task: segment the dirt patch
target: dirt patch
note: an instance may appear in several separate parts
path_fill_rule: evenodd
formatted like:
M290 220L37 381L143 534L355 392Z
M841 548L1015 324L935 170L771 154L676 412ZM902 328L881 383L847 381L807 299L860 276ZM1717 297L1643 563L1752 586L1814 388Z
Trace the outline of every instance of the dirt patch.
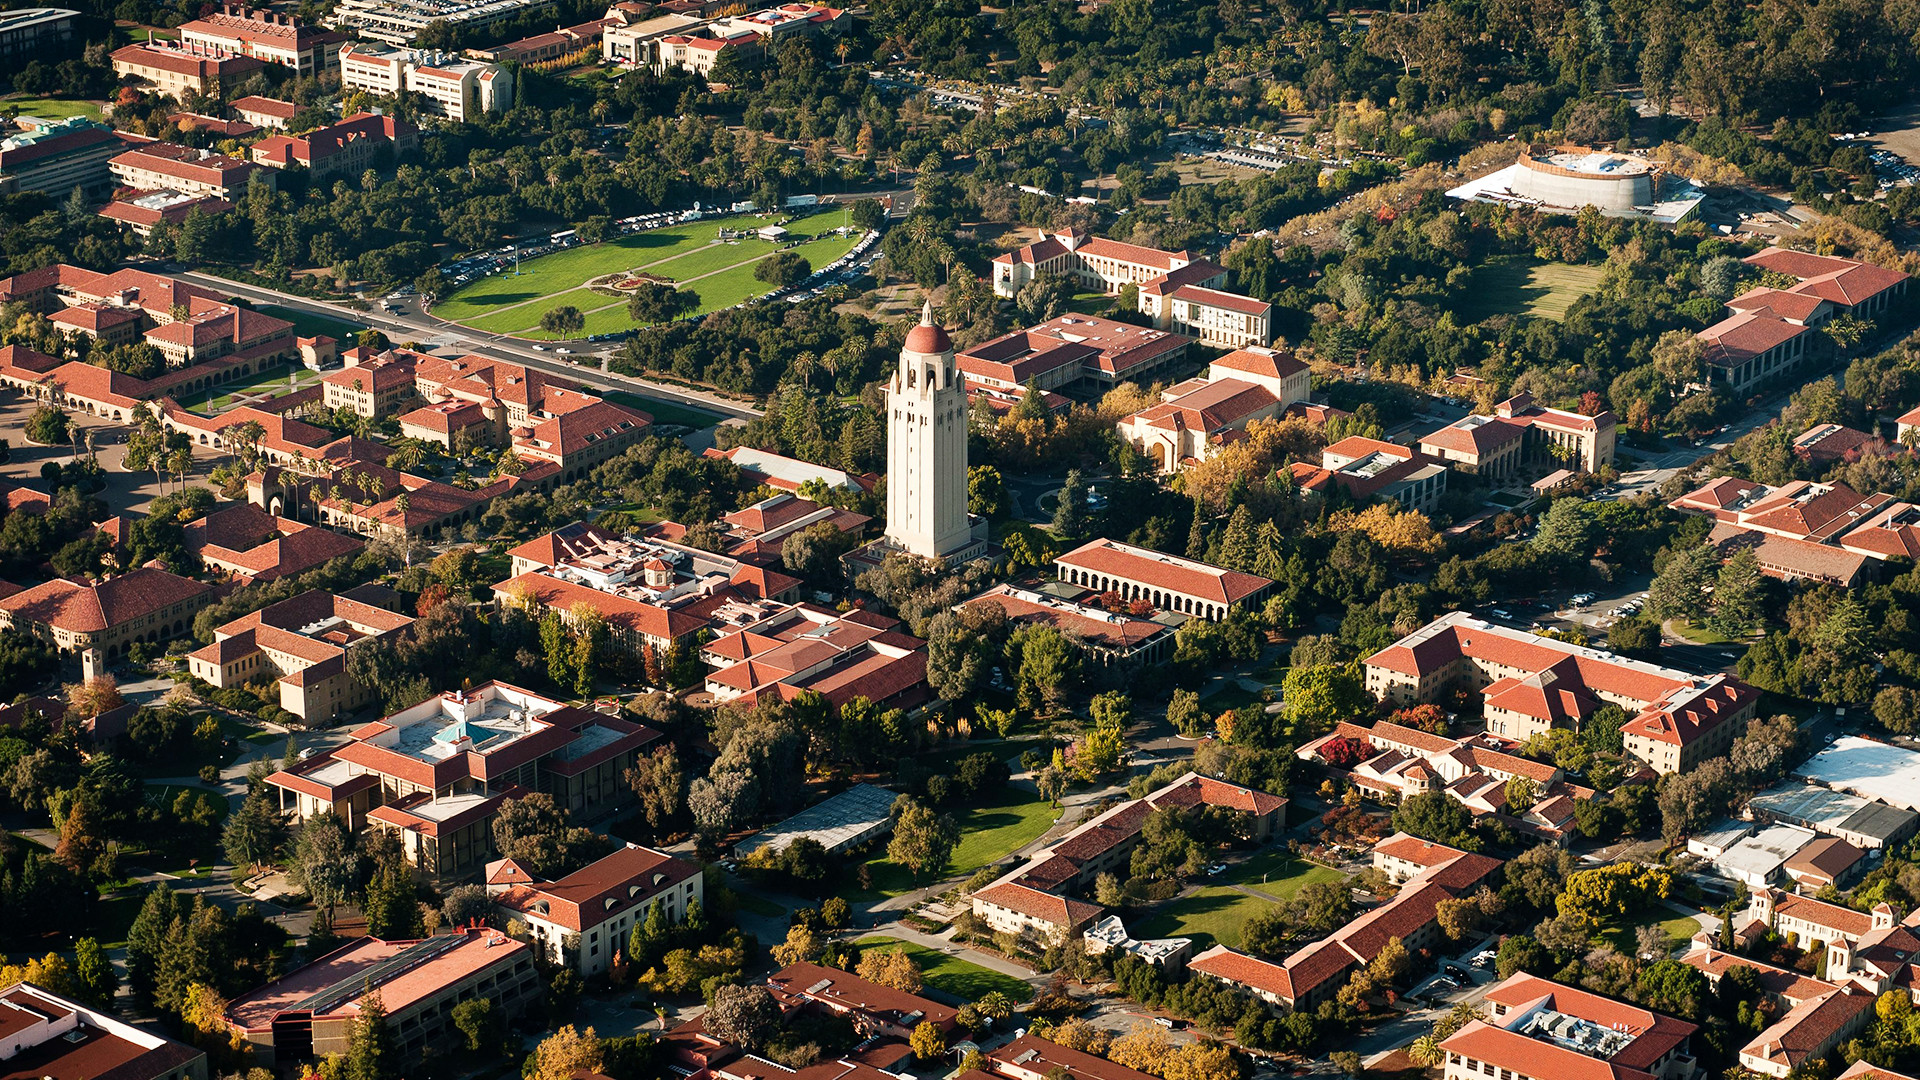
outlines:
M1864 142L1872 146L1889 150L1911 163L1920 164L1920 100L1905 104L1870 121L1867 126L1874 134Z

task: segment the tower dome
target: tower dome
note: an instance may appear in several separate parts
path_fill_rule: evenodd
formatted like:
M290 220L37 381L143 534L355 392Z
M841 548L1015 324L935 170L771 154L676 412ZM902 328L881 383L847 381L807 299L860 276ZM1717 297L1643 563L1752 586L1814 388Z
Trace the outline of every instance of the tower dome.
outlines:
M935 355L952 351L952 342L946 331L935 322L930 299L924 303L921 321L911 329L905 340L904 351L917 354Z

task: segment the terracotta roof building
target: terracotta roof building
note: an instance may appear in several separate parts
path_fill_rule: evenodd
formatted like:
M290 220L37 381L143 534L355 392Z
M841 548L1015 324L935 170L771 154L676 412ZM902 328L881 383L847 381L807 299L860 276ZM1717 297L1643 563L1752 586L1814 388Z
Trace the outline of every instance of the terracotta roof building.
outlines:
M1108 539L1097 539L1055 558L1055 574L1062 581L1096 591L1115 593L1126 599L1139 599L1158 609L1219 622L1233 609L1255 607L1274 584L1271 580Z
M243 197L254 176L260 174L271 189L274 183L272 172L262 172L260 166L213 152L162 142L139 144L114 157L109 163L110 172L120 184L138 191L171 190L182 194L213 196L233 201Z
M1095 1055L1063 1046L1033 1035L1023 1035L1013 1041L984 1054L984 1073L963 1073L958 1080L980 1080L981 1076L1011 1080L1043 1080L1047 1077L1064 1075L1073 1080L1151 1080L1150 1075Z
M1672 509L1709 516L1716 522L1707 541L1725 556L1743 548L1753 551L1764 573L1783 580L1813 580L1851 588L1869 579L1888 558L1911 557L1920 550L1920 509L1883 492L1863 496L1843 484L1795 480L1777 487L1722 476L1668 503ZM1809 434L1821 434L1824 429L1816 426Z
M219 11L185 23L178 27L181 47L204 55L245 56L295 69L300 76L315 77L333 66L342 46L353 38L348 33L303 25L294 17L276 12L249 9L241 4L225 4Z
M1411 876L1393 899L1354 918L1332 934L1301 949L1279 962L1266 961L1219 945L1195 956L1187 963L1189 971L1250 994L1276 1010L1312 1009L1338 991L1349 973L1371 962L1390 941L1398 940L1412 953L1436 944L1439 937L1438 904L1473 893L1500 863L1492 858L1458 851Z
M1188 380L1162 391L1160 403L1120 420L1116 426L1119 436L1152 460L1158 470L1168 474L1207 458L1220 447L1245 437L1246 428L1255 421L1274 418L1307 401L1311 386L1309 369L1288 350L1252 345L1234 350L1211 363L1205 377Z
M285 129L290 121L299 113L299 107L294 102L256 95L250 95L236 99L229 103L229 107L244 120L262 129Z
M1465 612L1450 612L1365 660L1367 690L1380 700L1398 707L1435 701L1461 685L1482 693L1489 734L1518 742L1556 726L1572 726L1604 704L1615 704L1635 715L1622 729L1628 752L1662 774L1689 768L1696 762L1723 752L1757 709L1758 692L1736 678L1723 674L1700 676L1488 623Z
M1135 614L1132 605L1121 611L1105 609L1086 602L1097 598L1087 590L1063 590L1045 585L1035 588L1002 583L964 602L961 607L996 604L1014 625L1039 623L1051 626L1080 643L1085 656L1101 669L1128 670L1165 663L1173 654L1175 630L1171 619L1150 617L1152 608L1143 602L1136 602L1147 614ZM1061 591L1080 594L1070 599L1057 594Z
M784 1009L815 1008L833 1015L851 1018L860 1037L908 1040L920 1023L932 1023L949 1037L959 1028L955 1009L911 993L884 986L839 969L811 963L798 963L788 965L768 977L765 984Z
M700 866L651 848L628 845L556 881L537 881L512 859L489 863L485 876L486 891L505 916L526 924L532 943L546 961L569 966L585 977L608 971L615 954L624 952L630 930L645 921L656 903L671 926L683 921L690 905L705 903Z
M1740 1050L1738 1059L1741 1066L1760 1075L1785 1078L1802 1067L1827 1056L1841 1044L1864 1030L1874 1019L1874 993L1854 984L1848 984L1793 1008Z
M251 146L249 153L255 163L277 169L305 166L316 180L340 174L357 176L369 168L385 153L395 162L414 151L418 144L418 128L405 120L363 112L298 136L273 135Z
M116 663L133 643L159 644L190 633L194 615L214 599L212 587L159 569L143 567L96 582L56 579L0 599L0 625L34 634L53 643L61 651L93 656L95 663Z
M1727 304L1733 314L1696 335L1705 345L1709 379L1738 393L1766 379L1778 377L1814 351L1817 338L1810 331L1841 313L1868 320L1878 316L1907 291L1908 275L1858 261L1773 247L1742 260L1751 267L1800 279L1788 289L1753 288Z
M1336 487L1358 502L1377 498L1399 503L1403 508L1429 514L1433 513L1446 486L1447 469L1418 450L1360 436L1349 436L1324 448L1318 470L1303 462L1291 466L1303 492L1322 493L1330 486Z
M91 196L105 193L113 185L107 162L127 147L128 141L106 124L79 115L55 121L18 117L10 124L0 124L0 193L35 191L51 194L69 193L77 186Z
M111 61L116 78L131 78L149 85L162 94L179 99L188 91L217 97L224 89L265 67L261 60L245 56L224 56L197 52L158 42L126 45L111 54Z
M0 304L20 303L48 316L68 335L83 335L117 345L144 338L168 360L169 370L153 379L141 379L76 361L50 368L34 359L38 354L12 353L0 359L0 383L29 392L40 392L49 381L59 387L58 404L124 423L145 402L202 390L245 377L302 354L314 339L297 339L292 323L232 304L222 294L172 278L132 269L101 273L68 264L58 264L0 280Z
M186 548L213 569L224 571L243 583L266 582L297 575L319 567L333 559L355 555L366 547L362 540L284 518L275 517L245 503L223 507L185 527Z
M1420 438L1419 450L1461 471L1481 475L1496 483L1517 479L1521 466L1530 465L1537 469L1569 468L1577 472L1594 472L1614 461L1617 420L1606 410L1592 416L1536 405L1529 394L1522 393L1495 406L1493 416L1471 415Z
M766 695L789 701L806 692L818 693L836 708L859 696L881 706L911 708L932 696L926 680L927 658L925 642L899 630L897 620L858 610L844 614L804 604L782 610L705 644L701 658L714 667L706 676L705 687L717 700L751 706Z
M1067 314L958 352L955 363L966 378L970 393L1017 401L1030 384L1043 391L1056 390L1085 378L1103 386L1126 380L1140 380L1183 361L1194 338L1185 335L1087 315Z
M1520 972L1487 992L1488 1019L1471 1021L1443 1042L1446 1080L1470 1080L1500 1069L1516 1080L1687 1080L1697 1069L1690 1042L1698 1026L1666 1015Z
M406 860L424 877L447 883L478 875L494 854L490 822L504 801L543 790L577 819L600 817L630 803L633 793L622 778L642 749L661 737L657 731L625 720L557 702L505 683L489 682L466 691L450 691L353 731L350 743L268 776L267 784L281 791L281 804L300 822L315 813L332 812L350 822L398 831Z
M18 982L0 988L0 1076L15 1080L207 1080L207 1055L194 1047L139 1029L111 1015L55 994L32 983Z
M587 603L605 619L609 647L640 659L650 648L660 657L705 628L720 633L756 622L778 611L798 595L800 580L755 563L651 537L621 536L585 523L572 524L510 550L513 577L494 586L495 599L537 612L554 611L569 619L576 604Z
M1138 846L1144 823L1156 810L1210 806L1235 812L1241 834L1258 841L1273 835L1284 822L1286 798L1190 772L1140 799L1122 803L1091 818L986 889L973 893L973 911L995 929L1059 941L1079 933L1102 909L1066 894L1091 892L1100 873L1124 869L1132 851Z
M464 929L415 941L360 937L229 1003L223 1016L229 1028L251 1046L261 1064L279 1065L345 1053L366 993L378 991L387 1017L396 1059L409 1062L450 1046L459 1035L451 1020L453 1004L476 997L491 998L498 1022L510 1022L540 997L545 983L536 966L532 948L494 929Z
M372 701L372 691L347 675L346 656L350 649L368 646L390 647L395 636L404 633L414 620L396 613L316 590L276 603L215 629L215 642L187 655L190 673L218 688L238 686L270 676L277 682L281 707L310 725L321 726ZM342 807L348 826L357 825L368 805ZM319 810L315 807L298 807L296 811L302 820ZM343 539L322 530L308 530ZM296 792L299 799L313 797Z

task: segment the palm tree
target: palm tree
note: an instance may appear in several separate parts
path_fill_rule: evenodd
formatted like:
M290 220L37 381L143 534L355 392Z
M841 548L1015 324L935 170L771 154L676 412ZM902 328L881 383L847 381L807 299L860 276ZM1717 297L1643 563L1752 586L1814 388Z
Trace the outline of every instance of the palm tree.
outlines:
M1440 1041L1430 1034L1419 1037L1408 1046L1408 1055L1414 1063L1424 1068L1436 1067L1445 1062L1445 1052L1441 1049Z

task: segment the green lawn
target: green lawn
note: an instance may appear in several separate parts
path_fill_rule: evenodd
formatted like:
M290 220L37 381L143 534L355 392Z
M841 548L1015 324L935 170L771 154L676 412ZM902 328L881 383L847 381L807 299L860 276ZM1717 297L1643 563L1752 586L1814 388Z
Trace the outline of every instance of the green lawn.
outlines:
M606 400L651 414L658 423L684 425L698 429L713 426L719 422L721 416L691 406L658 398L617 390L604 392L603 396Z
M1612 945L1619 953L1630 954L1635 949L1638 927L1649 924L1645 918L1622 921L1603 928L1596 936ZM1676 946L1685 944L1702 927L1692 916L1674 915L1655 924L1666 930L1670 938Z
M1462 291L1456 309L1462 316L1474 321L1501 314L1536 316L1560 320L1578 299L1598 289L1605 273L1602 266L1582 266L1524 258L1511 258L1485 264L1475 269L1469 288Z
M1669 624L1676 634L1694 643L1704 645L1716 645L1734 642L1738 639L1727 637L1707 628L1695 626L1683 619L1675 618Z
M0 99L0 110L16 109L20 115L31 116L43 119L57 120L77 115L97 119L101 119L101 107L98 101L16 95Z
M1262 853L1237 867L1225 880L1233 884L1256 890L1279 900L1291 900L1308 884L1326 881L1336 882L1345 880L1346 876L1339 871L1302 860L1282 846Z
M93 934L105 948L111 949L124 947L132 923L137 917L150 886L138 886L101 899L98 903L92 926Z
M1236 948L1241 946L1240 928L1246 921L1271 907L1271 902L1224 885L1210 885L1163 905L1151 917L1127 924L1133 936L1140 939L1179 937L1193 937L1195 952L1220 944Z
M261 373L248 383L230 387L213 397L210 405L202 400L182 402L189 407L197 406L217 412L236 406L239 396L263 393L277 395L318 383L325 373L291 365L283 365Z
M779 245L755 239L717 240L720 227L745 228L761 223L759 218L744 216L671 227L623 237L601 244L563 251L524 262L518 274L504 273L480 280L437 303L434 315L480 330L548 340L558 337L538 330L541 315L560 306L576 306L586 318L580 336L618 332L634 327L623 298L586 289L585 282L606 274L639 269L671 279L700 296L700 313L729 307L765 293L769 286L752 278L755 263L778 250ZM859 238L826 233L832 221L822 218L821 234L794 249L818 269L845 254Z
M1115 298L1102 291L1078 291L1067 305L1068 309L1076 314L1100 315L1109 311L1115 303Z
M311 313L301 310L273 305L261 305L256 309L261 312L293 323L297 334L304 336L330 336L341 342L341 349L352 347L357 335L368 326L364 323L358 323Z
M1056 812L1046 800L1033 797L1025 790L1008 787L986 804L956 812L962 836L952 855L945 876L970 874L1001 859L1043 835L1055 820ZM872 896L898 896L928 883L916 879L907 869L888 860L882 852L867 864L873 883Z
M869 936L857 940L855 944L861 946L880 945L905 950L920 967L926 984L965 1002L975 1002L991 991L998 991L1016 1003L1023 1003L1031 999L1033 992L1031 986L1023 980L921 945L883 936Z

